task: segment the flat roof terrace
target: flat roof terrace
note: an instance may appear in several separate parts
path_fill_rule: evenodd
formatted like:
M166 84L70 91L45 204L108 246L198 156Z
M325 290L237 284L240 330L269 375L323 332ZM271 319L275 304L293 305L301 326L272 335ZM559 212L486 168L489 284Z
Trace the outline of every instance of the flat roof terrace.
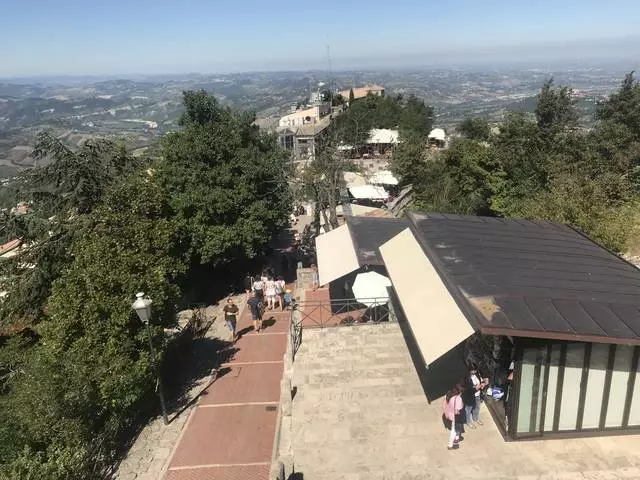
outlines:
M447 434L441 422L442 398L428 403L399 325L395 323L380 324L318 329L304 328L302 343L295 357L293 385L297 388L292 411L292 444L295 469L306 480L348 480L489 479L493 480L574 479L640 479L640 435L513 442L505 442L484 405L480 413L485 425L467 432L458 451L446 451Z

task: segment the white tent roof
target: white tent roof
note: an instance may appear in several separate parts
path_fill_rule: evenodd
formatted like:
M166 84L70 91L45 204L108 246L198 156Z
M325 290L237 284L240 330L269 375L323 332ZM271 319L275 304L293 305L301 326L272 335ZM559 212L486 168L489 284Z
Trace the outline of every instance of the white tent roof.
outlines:
M349 187L349 191L354 198L359 199L367 199L382 200L386 200L389 196L388 192L383 188L378 186L370 185L364 185L360 186Z
M393 185L397 185L399 182L397 178L395 178L391 172L387 170L377 172L370 177L370 181L372 184Z
M362 186L368 184L364 176L360 174L353 172L344 172L343 175L345 183L348 188L356 186Z
M450 293L436 270L408 227L379 248L392 283L416 342L425 362L429 365L474 333L474 330Z
M346 224L316 237L315 241L316 245L317 264L319 276L319 284L324 285L358 269L359 265L358 259L348 226Z
M445 141L446 139L446 135L444 130L440 128L435 128L429 133L428 137L429 139L433 138L437 140Z
M369 133L369 137L366 143L369 144L397 144L399 136L399 130L383 129L371 129Z

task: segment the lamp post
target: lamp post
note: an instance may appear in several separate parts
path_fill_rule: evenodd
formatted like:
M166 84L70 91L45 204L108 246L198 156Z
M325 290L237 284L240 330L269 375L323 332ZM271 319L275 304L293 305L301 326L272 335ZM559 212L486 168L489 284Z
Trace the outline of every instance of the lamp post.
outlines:
M155 351L153 346L151 332L149 326L151 318L151 310L152 300L142 292L136 293L136 299L132 305L133 311L134 309L141 321L146 327L147 334L152 363L156 374L158 384L157 386L157 390L160 401L163 418L165 426L169 424L166 406L163 391L161 376L159 368L156 359Z

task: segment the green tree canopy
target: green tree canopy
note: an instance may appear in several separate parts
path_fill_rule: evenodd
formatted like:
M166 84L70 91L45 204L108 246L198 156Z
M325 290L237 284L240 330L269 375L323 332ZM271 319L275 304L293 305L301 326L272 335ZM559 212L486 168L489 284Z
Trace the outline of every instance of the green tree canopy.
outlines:
M285 153L278 147L274 137L262 135L253 124L254 114L233 111L202 91L184 93L186 111L180 120L183 130L168 135L164 140L163 159L158 166L157 174L164 188L171 193L169 204L185 231L188 243L185 247L195 262L216 264L228 262L237 257L256 257L271 239L274 232L286 224L292 206L287 181L289 174Z
M487 121L481 118L467 117L459 126L459 131L467 138L480 141L488 141L490 134L490 127Z

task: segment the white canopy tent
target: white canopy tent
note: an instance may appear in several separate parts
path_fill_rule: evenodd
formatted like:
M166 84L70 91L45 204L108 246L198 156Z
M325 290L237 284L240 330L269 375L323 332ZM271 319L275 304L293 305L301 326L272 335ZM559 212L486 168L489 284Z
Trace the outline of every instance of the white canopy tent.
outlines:
M389 193L383 188L378 186L370 185L364 185L351 187L349 189L350 194L356 199L384 200L387 200L389 197Z
M387 170L383 170L375 173L370 177L370 183L376 185L389 185L393 186L398 185L399 182L397 178L393 176L392 172Z

